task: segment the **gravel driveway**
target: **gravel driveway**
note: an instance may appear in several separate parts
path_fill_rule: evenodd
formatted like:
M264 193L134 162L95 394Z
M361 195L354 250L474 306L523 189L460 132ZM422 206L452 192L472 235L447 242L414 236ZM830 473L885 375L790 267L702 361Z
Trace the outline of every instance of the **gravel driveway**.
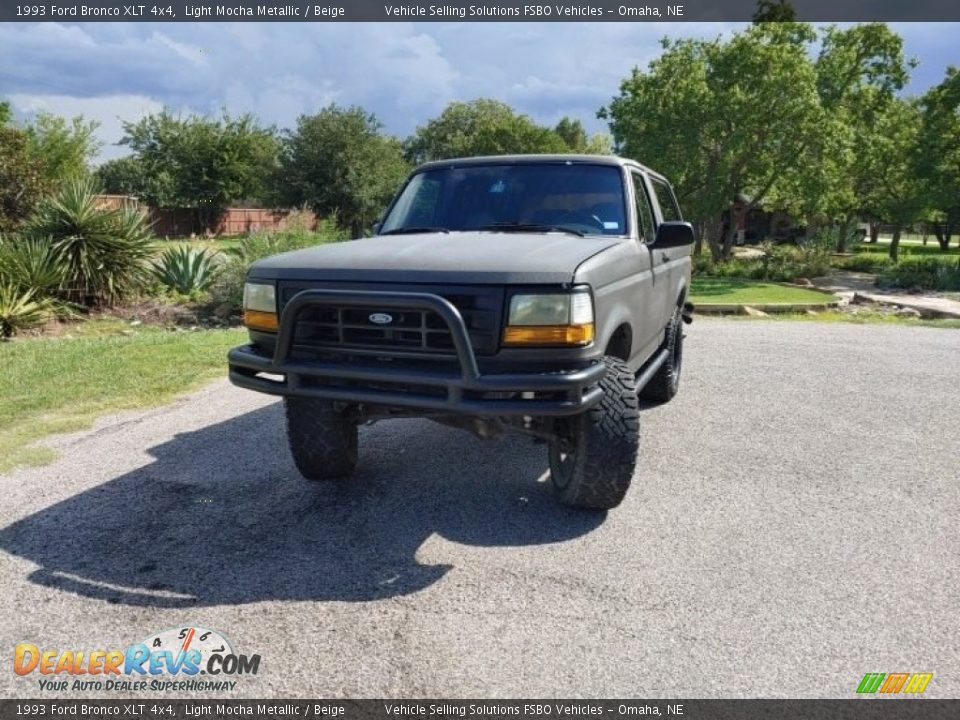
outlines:
M0 681L2 697L37 697L36 677L16 678L7 664L18 641L63 649L120 649L164 628L195 625L220 629L241 652L261 654L260 673L237 683L235 696L850 697L865 672L934 672L927 697L960 697L960 332L922 328L700 319L688 331L683 386L675 402L642 413L642 465L623 506L607 514L581 513L555 505L546 478L546 450L518 437L490 443L422 420L383 423L361 430L361 464L356 485L348 489L310 485L296 474L285 447L281 407L276 401L219 382L166 408L106 418L92 431L56 439L63 456L54 465L0 476L0 647L8 656Z

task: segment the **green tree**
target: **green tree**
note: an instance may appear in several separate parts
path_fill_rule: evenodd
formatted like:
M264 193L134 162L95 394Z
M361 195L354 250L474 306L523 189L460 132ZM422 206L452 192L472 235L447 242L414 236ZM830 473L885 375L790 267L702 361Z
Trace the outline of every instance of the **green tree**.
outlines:
M420 126L407 142L408 158L417 163L433 160L484 155L535 153L569 153L570 148L561 136L552 129L538 125L528 117L517 113L506 104L492 99L478 99L468 102L451 102L439 116Z
M193 208L202 224L211 228L227 207L238 201L259 201L269 194L268 182L275 176L280 146L273 129L260 127L252 114L232 117L225 112L219 120L198 116L176 117L166 110L124 125L125 135L121 142L130 147L140 167L143 186L127 190L155 206ZM126 179L137 177L136 167L126 164Z
M865 164L864 171L876 179L869 198L872 214L884 222L892 224L894 229L889 251L890 256L894 261L898 260L900 240L903 228L920 219L926 205L925 187L918 172L921 113L919 105L916 101L898 98L887 105L879 119L873 144L860 160Z
M664 51L645 71L637 69L622 83L620 93L599 115L608 119L619 151L648 163L671 178L683 207L705 235L715 260L730 257L734 230L749 210L762 204L783 201L785 190L799 181L794 177L800 160L815 141L822 125L823 114L817 90L817 77L808 51L816 35L808 25L796 23L769 23L752 26L726 40L662 40ZM747 203L733 203L738 196L750 198Z
M148 200L152 204L159 207L168 207L175 204L175 190L173 178L169 172L159 168L152 172L148 168L147 164L139 158L131 155L103 162L95 171L95 176L105 193L134 196Z
M917 167L932 214L931 225L937 237L941 249L945 251L949 248L951 237L960 225L960 68L950 67L941 83L928 91L920 100L921 114L921 126L919 132Z
M877 147L880 122L888 108L907 81L911 63L904 58L902 39L884 23L872 23L845 28L831 26L823 29L820 52L815 63L819 101L823 111L821 125L792 176L796 181L794 186L786 189L783 202L808 218L808 228L814 228L819 220L836 228L837 251L843 252L859 218L871 218L871 199L878 182L864 158Z
M12 119L12 110L9 102L5 101L0 101L0 127L3 127L10 123Z
M613 150L613 142L612 137L605 133L596 133L591 136L588 135L580 120L567 117L563 117L554 128L554 132L563 140L569 152L581 154L611 154Z
M6 125L0 125L0 232L8 232L17 229L31 212L42 197L52 189L43 159L31 152L28 134L21 129Z
M358 107L342 108L332 104L315 114L298 117L295 131L288 131L284 139L280 173L283 185L281 198L289 204L309 206L320 215L335 216L339 225L350 230L355 237L361 236L379 216L409 170L400 140L381 134L382 126L375 116Z
M563 140L569 150L575 152L579 152L587 146L589 139L586 131L581 121L567 117L563 117L554 128L554 132Z
M100 124L95 121L85 121L82 116L74 117L69 121L62 117L46 113L40 113L25 129L28 135L30 151L37 157L42 158L47 178L53 185L70 178L74 178L87 174L89 163L99 151L102 144L95 138L95 133Z

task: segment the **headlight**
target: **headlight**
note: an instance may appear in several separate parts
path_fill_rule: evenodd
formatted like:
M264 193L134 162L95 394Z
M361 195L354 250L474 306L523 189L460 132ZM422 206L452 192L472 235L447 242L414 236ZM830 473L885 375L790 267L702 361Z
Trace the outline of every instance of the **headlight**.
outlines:
M244 287L243 307L244 311L244 324L251 329L274 332L278 329L278 322L275 289L274 284L247 282Z
M594 315L591 295L587 289L580 289L570 293L514 295L510 301L508 321L504 334L504 345L588 345L594 339Z

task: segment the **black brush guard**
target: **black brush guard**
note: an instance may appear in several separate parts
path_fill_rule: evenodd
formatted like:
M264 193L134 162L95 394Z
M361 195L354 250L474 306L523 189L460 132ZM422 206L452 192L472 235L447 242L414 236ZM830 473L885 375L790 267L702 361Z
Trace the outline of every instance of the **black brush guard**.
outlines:
M346 402L484 416L561 416L578 414L600 402L603 393L597 385L604 375L605 367L600 361L584 368L561 372L481 374L462 316L452 303L435 294L369 291L327 290L305 290L294 296L283 308L273 358L263 354L253 345L238 346L229 352L229 379L237 386L274 395L324 398ZM425 310L436 313L448 325L459 370L443 368L428 369L389 367L389 363L363 364L354 361L300 360L293 358L298 314L307 306L346 306L372 309ZM549 394L550 397L517 398L487 397L483 394L503 395L507 393ZM390 349L383 349L376 356L390 356ZM283 377L277 378L262 377L261 373Z

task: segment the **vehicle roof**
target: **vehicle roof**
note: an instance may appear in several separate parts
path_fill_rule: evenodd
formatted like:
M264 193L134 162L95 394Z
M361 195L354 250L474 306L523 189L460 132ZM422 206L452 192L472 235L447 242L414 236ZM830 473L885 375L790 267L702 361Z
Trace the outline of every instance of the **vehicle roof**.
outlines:
M427 162L417 167L414 172L427 170L476 165L497 164L532 164L540 162L555 163L572 163L595 164L637 168L647 172L659 178L666 180L660 173L631 159L612 155L562 154L518 154L508 155L482 156L450 159Z

